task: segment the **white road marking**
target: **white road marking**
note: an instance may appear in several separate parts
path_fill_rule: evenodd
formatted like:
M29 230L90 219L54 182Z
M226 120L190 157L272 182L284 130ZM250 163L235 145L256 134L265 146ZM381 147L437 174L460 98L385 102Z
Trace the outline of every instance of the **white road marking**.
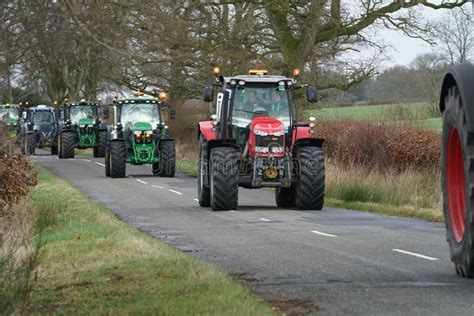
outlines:
M265 218L261 218L259 219L266 222L270 222L271 220Z
M95 164L105 167L105 164L103 164L99 162L94 162Z
M139 179L136 179L136 181L141 183L144 184L148 184L148 183Z
M80 159L83 161L87 162L91 162L91 160L87 159Z
M153 187L160 189L164 189L164 187L155 185L150 185Z
M322 232L316 231L317 230L312 230L311 232L316 234L328 237L339 237L336 235L330 234Z
M436 261L439 259L432 257L431 257L416 253L403 250L399 249L391 249L395 252L399 252L400 253L409 255L417 257L428 260L432 261Z
M170 189L167 190L169 191L176 194L180 195L184 194L182 193L181 192Z
M193 199L194 201L199 202L199 200L197 199Z

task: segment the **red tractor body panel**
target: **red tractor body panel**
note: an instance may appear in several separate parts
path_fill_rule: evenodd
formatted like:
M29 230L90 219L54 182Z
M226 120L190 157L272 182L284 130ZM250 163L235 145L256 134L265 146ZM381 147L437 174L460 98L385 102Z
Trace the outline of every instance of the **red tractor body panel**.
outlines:
M202 121L200 122L199 123L199 129L201 134L203 135L207 142L214 140L217 138L216 132L214 128L213 121Z
M285 127L282 122L275 118L267 116L260 116L253 119L250 124L249 145L249 156L253 158L257 156L266 157L285 157Z

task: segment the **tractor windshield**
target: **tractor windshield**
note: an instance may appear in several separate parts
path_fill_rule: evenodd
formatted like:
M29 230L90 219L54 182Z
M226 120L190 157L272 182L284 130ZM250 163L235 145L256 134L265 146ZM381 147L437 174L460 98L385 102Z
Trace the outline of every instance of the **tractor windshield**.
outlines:
M133 123L140 122L146 122L151 124L155 128L160 122L160 116L157 104L155 103L123 103L121 111L121 117L120 121L125 128L129 128Z
M233 103L232 124L241 127L246 127L255 116L261 115L274 117L279 120L287 127L290 125L290 114L288 94L284 86L272 85L252 85L248 84L244 86L238 86L234 91L235 94Z
M40 125L43 123L53 124L54 122L54 117L52 112L50 111L36 111L35 113L34 111L33 121L34 125Z
M91 105L72 105L70 108L70 115L71 123L77 125L81 119L83 119L87 118L93 120L91 121L96 121L97 119L96 111L95 110L95 106Z
M3 119L11 118L16 120L19 118L19 114L17 109L13 108L0 108L0 120L5 120Z

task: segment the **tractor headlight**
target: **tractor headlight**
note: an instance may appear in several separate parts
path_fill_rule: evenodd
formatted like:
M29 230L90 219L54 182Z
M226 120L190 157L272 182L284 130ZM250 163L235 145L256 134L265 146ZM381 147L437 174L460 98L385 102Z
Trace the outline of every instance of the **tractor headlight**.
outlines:
M262 136L268 136L268 133L267 132L255 129L254 132L255 135Z
M281 153L285 152L284 151L283 147L278 146L274 146L272 147L271 148L271 152L276 154Z
M275 132L274 131L273 136L283 136L285 133L285 131L283 130Z
M87 126L85 125L79 125L80 128L85 128Z
M259 153L268 153L269 149L268 151L268 147L256 146L255 149L256 152Z

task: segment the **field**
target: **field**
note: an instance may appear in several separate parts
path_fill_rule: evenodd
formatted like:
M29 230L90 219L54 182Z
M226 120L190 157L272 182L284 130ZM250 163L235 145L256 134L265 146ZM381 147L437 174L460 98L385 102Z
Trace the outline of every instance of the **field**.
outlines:
M436 108L427 102L420 102L418 103L399 104L377 105L369 105L338 107L324 107L320 109L306 111L304 116L315 116L318 121L358 120L364 120L376 122L381 122L391 124L399 124L412 127L429 129L437 131L441 131L441 118L438 113Z

